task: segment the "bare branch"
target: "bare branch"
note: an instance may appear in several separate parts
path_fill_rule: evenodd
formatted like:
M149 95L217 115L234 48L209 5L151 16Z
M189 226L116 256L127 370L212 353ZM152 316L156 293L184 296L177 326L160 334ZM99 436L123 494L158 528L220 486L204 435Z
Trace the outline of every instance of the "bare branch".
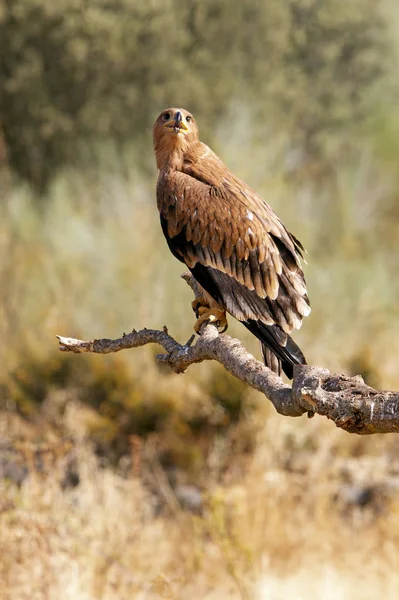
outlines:
M58 336L61 351L79 353L88 352L104 354L155 343L163 347L167 354L157 354L157 361L161 364L168 365L175 373L183 373L190 365L207 360L215 360L222 364L226 370L248 385L266 395L280 414L287 416L297 417L307 413L311 416L316 413L332 420L339 427L351 433L365 434L399 432L399 392L378 391L366 385L360 376L352 377L334 374L320 367L299 365L294 368L294 378L292 387L286 384L263 364L248 353L239 341L227 335L220 335L213 324L204 324L200 336L193 346L193 336L186 344L182 345L169 335L165 326L163 331L145 329L132 332L118 339L102 339L86 341ZM197 298L199 292L189 274L182 277L190 284Z

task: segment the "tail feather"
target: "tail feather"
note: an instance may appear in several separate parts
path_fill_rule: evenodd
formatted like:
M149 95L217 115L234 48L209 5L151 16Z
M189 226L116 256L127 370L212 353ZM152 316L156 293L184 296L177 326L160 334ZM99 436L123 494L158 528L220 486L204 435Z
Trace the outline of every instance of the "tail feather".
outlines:
M299 347L288 334L287 334L277 325L268 326L261 322L249 319L243 323L248 330L260 340L261 344L263 358L266 366L279 375L282 369L289 379L293 379L293 367L297 364L306 364L306 360L302 352Z
M261 350L263 359L266 366L272 371L281 377L282 369L282 361L271 351L269 347L262 343L261 344Z

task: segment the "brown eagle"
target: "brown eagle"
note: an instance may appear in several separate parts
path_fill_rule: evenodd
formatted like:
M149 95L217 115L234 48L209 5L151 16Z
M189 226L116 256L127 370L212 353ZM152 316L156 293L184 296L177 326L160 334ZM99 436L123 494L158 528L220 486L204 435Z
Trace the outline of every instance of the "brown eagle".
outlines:
M200 301L194 304L198 319L195 326L197 333L205 320L217 321L221 327L227 327L226 311L239 321L260 340L265 364L280 376L282 368L288 377L292 378L294 364L306 364L304 356L289 334L293 329L301 326L303 317L311 313L301 263L303 246L285 227L271 207L245 183L233 174L210 148L199 141L198 128L193 115L181 108L168 108L160 114L153 127L154 147L159 174L157 184L157 202L163 231L172 254L180 261L186 264L204 292Z

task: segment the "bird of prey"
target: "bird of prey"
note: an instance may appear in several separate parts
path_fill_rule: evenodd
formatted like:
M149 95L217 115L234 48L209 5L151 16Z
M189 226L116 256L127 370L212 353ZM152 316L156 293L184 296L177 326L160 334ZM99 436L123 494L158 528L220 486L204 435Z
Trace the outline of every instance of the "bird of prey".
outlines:
M157 200L162 229L172 254L187 266L203 292L200 301L192 304L198 319L194 328L198 333L205 320L217 322L222 329L227 327L226 311L241 323L260 340L265 365L280 375L282 369L289 378L293 378L293 365L306 363L304 356L289 334L301 325L303 317L310 313L310 309L305 280L301 265L303 246L286 228L270 206L245 183L232 173L211 149L199 140L198 127L192 114L182 108L167 108L156 119L153 129L154 147L158 171Z

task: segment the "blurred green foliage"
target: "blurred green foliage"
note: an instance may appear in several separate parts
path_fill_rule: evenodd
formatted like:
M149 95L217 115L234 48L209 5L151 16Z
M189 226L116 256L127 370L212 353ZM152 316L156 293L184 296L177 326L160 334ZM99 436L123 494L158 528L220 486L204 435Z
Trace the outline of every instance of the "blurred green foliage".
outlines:
M375 90L380 85L386 71L390 43L380 4L374 0L271 0L245 0L233 4L227 0L149 0L46 0L0 0L0 124L9 163L14 172L42 192L60 167L71 164L90 164L98 148L111 140L120 151L127 145L134 147L138 158L144 154L141 167L147 165L151 124L158 112L168 105L186 106L198 115L204 137L211 143L217 121L234 105L257 121L257 134L260 139L277 131L286 133L290 139L289 169L315 163L325 167L331 159L331 146L337 156L349 139L355 125L363 120L376 100Z

